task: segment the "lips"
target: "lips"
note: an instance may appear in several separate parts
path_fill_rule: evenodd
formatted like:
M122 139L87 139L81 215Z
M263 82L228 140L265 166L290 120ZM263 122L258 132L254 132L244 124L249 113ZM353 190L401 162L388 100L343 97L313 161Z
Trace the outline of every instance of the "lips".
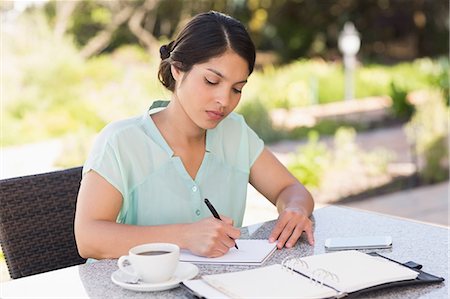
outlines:
M224 117L224 113L217 111L206 111L206 112L208 116L211 120L219 120L223 118Z

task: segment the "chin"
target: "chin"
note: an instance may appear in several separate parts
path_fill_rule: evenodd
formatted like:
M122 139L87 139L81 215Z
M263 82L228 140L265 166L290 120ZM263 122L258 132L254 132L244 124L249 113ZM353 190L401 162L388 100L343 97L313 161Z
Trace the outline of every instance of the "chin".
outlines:
M211 129L213 129L217 127L220 122L221 121L207 121L205 122L198 127L200 127L206 130Z
M212 129L216 128L219 123L214 123L216 124L210 124L202 126L202 128L206 130L211 129Z

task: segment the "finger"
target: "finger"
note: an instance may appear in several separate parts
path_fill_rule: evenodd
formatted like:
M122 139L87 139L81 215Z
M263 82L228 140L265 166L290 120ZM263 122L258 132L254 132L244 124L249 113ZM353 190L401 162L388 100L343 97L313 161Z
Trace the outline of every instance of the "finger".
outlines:
M228 252L229 250L230 249L222 244L218 244L211 252L208 256L209 257L218 257L222 256Z
M223 236L217 236L217 237L210 240L211 241L206 251L205 256L210 257L216 257L221 256L228 252L229 248L224 241L226 239L230 239L226 236L221 235ZM234 243L231 239L230 243Z
M289 222L284 228L282 232L278 238L278 241L277 246L279 249L283 248L285 244L288 239L292 234L295 228L295 226L291 223Z
M296 243L300 237L303 231L303 229L301 226L297 225L286 243L286 248L292 248Z
M275 240L279 239L280 234L281 234L286 224L287 220L287 219L282 216L280 216L278 220L269 237L269 242L271 243L275 242Z
M220 215L221 220L226 223L230 225L233 225L234 222L232 218L222 215Z
M304 229L304 231L305 233L309 244L312 245L314 245L315 241L314 238L313 229L312 231L312 227L311 225Z
M231 248L235 246L235 241L234 239L227 236L223 236L225 237L219 241L221 241L223 245L227 247L227 251L230 247Z
M226 231L226 233L232 240L233 238L233 243L235 239L239 239L241 234L241 233L240 229L232 227Z

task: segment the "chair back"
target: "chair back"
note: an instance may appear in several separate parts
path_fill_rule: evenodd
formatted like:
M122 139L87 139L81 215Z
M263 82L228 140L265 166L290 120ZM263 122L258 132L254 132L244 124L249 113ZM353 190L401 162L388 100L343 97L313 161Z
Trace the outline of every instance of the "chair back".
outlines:
M20 177L0 180L0 241L10 275L13 279L58 269L86 262L79 256L74 235L74 221L76 202L81 179L82 166L70 169Z

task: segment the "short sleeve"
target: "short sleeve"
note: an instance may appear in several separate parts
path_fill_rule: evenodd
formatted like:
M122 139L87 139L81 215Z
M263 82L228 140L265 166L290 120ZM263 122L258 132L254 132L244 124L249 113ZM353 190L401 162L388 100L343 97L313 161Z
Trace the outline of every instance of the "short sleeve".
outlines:
M263 150L264 148L264 141L246 124L245 119L243 123L245 131L248 137L249 155L250 168L252 166Z
M92 169L104 178L112 185L125 197L126 193L124 182L123 173L121 165L120 157L117 153L117 146L114 140L114 134L111 128L106 127L99 135L95 141L92 149L83 167L83 176Z

